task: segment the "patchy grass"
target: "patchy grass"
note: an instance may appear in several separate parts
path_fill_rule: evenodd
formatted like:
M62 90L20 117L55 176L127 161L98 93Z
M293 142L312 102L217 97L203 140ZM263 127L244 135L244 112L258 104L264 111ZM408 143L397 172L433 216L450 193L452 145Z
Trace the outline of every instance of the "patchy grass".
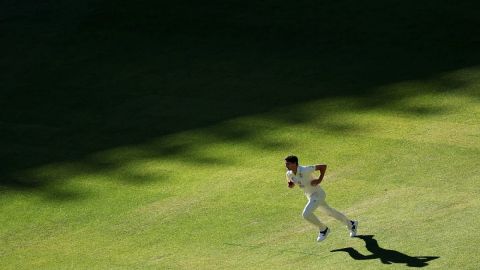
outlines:
M6 192L1 197L1 215L7 218L2 221L1 243L2 268L134 268L215 269L236 268L269 269L307 268L377 269L384 266L380 259L354 260L346 253L332 253L334 249L350 247L365 255L370 254L361 238L350 239L341 224L320 214L334 232L321 245L315 242L316 230L299 216L305 202L301 191L286 189L282 157L289 153L297 153L304 164L324 162L330 165L324 184L331 205L360 221L360 234L373 235L381 248L398 251L409 256L435 256L440 257L429 262L431 268L453 268L474 269L479 265L473 255L479 234L474 228L478 220L478 158L480 149L478 116L480 112L478 101L467 94L431 93L404 100L404 104L394 104L400 108L422 108L433 113L421 113L388 109L368 110L358 107L355 99L334 99L314 101L262 114L233 119L207 127L165 136L143 144L126 146L95 153L81 161L50 164L22 172L24 176L55 179L51 188L56 191L47 195L33 192L16 193ZM400 91L426 87L423 81L386 86ZM289 114L300 116L303 121L289 121ZM474 91L478 89L474 80L465 90ZM406 262L392 262L396 268L404 267ZM91 169L93 161L105 168ZM465 70L470 74L477 74L478 70ZM178 149L169 153L164 149Z

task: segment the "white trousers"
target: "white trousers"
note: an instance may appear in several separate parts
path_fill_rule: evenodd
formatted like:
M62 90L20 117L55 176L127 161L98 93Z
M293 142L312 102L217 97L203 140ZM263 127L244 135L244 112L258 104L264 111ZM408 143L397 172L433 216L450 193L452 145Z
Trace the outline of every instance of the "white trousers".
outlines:
M318 208L320 210L324 213L336 219L346 225L350 229L352 225L349 219L343 214L328 205L325 200L326 196L325 192L322 189L317 192L313 194L309 197L309 200L304 209L302 215L304 219L316 226L321 230L324 230L328 227L320 221L316 215L313 214L314 210Z

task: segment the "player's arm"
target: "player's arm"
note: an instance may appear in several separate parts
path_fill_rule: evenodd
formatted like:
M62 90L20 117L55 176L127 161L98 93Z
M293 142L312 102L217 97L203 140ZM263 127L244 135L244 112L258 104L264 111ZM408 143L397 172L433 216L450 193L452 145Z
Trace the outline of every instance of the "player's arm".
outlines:
M318 164L316 165L315 166L315 170L316 170L320 171L320 175L318 179L311 182L312 185L315 186L321 183L324 177L327 167L327 165L325 164Z
M290 176L289 178L287 174L287 178L288 186L289 188L293 188L295 185L295 184L292 180L291 178L290 180Z

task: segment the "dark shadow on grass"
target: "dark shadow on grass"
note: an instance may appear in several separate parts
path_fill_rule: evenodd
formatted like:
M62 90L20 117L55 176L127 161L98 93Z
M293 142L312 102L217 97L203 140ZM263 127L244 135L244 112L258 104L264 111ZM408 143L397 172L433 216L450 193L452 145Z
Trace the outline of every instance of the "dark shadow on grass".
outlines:
M62 183L50 178L31 180L20 177L25 170L52 163L86 162L93 171L122 167L122 162L88 161L92 154L127 145L140 145L178 132L211 126L239 117L281 110L271 117L280 123L303 123L311 117L295 110L295 105L315 100L325 101L341 98L357 100L357 105L338 109L359 110L378 109L406 114L428 116L445 113L442 108L416 107L406 109L397 105L407 98L431 92L454 92L470 83L460 78L442 77L445 72L476 66L480 63L480 34L479 1L370 1L366 2L350 1L214 1L204 2L187 0L173 1L40 1L27 0L23 1L3 1L0 5L0 150L0 189L6 192L35 191L48 192L48 187ZM380 86L405 81L438 80L438 86L417 91L403 92L385 90ZM229 143L249 140L256 137L263 127L217 131L219 138ZM161 146L142 157L187 157L194 144ZM354 132L357 127L331 122L321 128L338 135ZM281 143L253 140L257 147L282 147ZM198 165L217 162L207 157L198 157ZM321 120L328 120L335 110L322 112ZM125 177L141 183L138 177ZM188 158L188 162L195 163L196 158Z
M405 264L410 267L423 267L428 266L428 262L435 259L440 258L437 256L410 256L395 250L391 250L380 247L376 239L373 239L374 235L359 235L355 237L365 240L366 247L372 254L368 255L364 255L359 252L355 249L351 247L343 248L339 249L331 250L331 252L341 252L339 251L347 252L353 259L358 260L374 260L378 259L384 264Z

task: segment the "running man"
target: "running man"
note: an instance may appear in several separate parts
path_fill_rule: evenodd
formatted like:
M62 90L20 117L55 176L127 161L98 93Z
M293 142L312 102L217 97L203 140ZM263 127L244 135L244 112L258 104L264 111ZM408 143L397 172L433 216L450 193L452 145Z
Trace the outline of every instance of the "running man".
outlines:
M303 218L319 228L319 234L316 240L320 242L324 240L330 232L329 228L318 219L313 213L316 208L338 220L347 226L350 233L350 237L354 237L357 233L358 221L348 219L345 215L330 207L325 201L326 195L324 191L319 185L322 181L325 175L327 165L322 164L307 166L299 166L298 161L298 157L292 155L285 157L285 163L287 170L286 175L288 183L288 187L292 188L296 185L303 189L308 201L302 213ZM320 171L320 175L318 179L313 175L316 170Z

